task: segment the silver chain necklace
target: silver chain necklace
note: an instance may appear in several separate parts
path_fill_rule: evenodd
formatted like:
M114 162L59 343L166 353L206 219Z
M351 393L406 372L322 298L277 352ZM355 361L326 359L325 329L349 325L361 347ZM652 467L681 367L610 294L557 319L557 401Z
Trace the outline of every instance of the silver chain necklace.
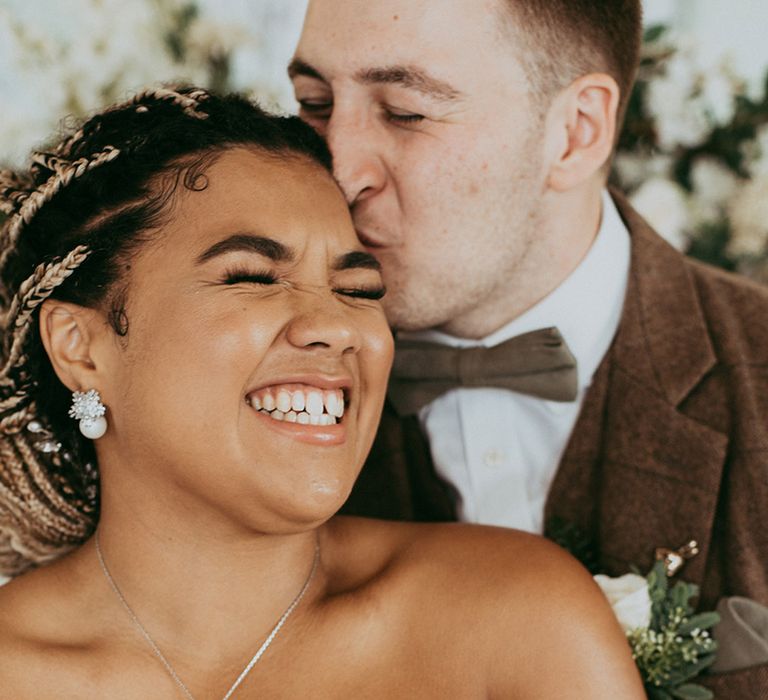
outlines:
M95 538L96 551L101 568L108 582L128 614L132 621L174 681L189 700L195 700L194 696L178 675L170 663L140 621L130 606L107 568L101 549L98 534ZM222 700L228 700L267 650L287 620L301 601L309 587L315 575L319 561L319 545L316 541L313 563L310 571L301 589L277 622L261 646L248 663L224 696Z

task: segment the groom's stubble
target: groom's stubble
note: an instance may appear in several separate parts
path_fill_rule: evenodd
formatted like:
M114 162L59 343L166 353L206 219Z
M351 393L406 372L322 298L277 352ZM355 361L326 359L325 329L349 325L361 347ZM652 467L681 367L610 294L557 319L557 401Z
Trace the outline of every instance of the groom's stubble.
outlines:
M360 239L382 261L388 292L384 306L392 326L407 330L437 328L463 337L480 337L497 329L542 298L561 281L559 239L548 224L546 111L532 89L511 37L501 25L497 0L428 0L418 3L394 0L372 3L361 0L312 0L291 71L301 116L325 135L333 152L336 176L347 197Z

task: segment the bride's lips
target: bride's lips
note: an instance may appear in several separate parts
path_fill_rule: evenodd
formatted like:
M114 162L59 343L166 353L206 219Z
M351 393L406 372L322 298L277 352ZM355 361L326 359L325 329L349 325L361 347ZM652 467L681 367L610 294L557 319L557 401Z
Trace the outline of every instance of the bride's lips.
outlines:
M263 384L248 390L244 398L259 422L274 431L299 441L315 445L326 446L338 445L346 441L347 431L344 414L350 402L352 381L349 377L335 376L302 375L270 380L267 384Z

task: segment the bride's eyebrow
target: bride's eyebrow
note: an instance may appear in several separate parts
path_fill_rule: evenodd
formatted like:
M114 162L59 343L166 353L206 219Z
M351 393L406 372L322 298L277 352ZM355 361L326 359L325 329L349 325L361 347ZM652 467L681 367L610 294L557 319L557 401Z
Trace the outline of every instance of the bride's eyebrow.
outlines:
M377 259L372 255L366 252L358 251L352 251L338 257L334 262L333 269L337 271L342 271L350 269L370 269L381 272L381 265Z
M215 243L196 258L195 264L200 265L216 257L231 252L255 252L275 262L292 262L295 258L294 252L283 244L269 237L246 233L237 233Z

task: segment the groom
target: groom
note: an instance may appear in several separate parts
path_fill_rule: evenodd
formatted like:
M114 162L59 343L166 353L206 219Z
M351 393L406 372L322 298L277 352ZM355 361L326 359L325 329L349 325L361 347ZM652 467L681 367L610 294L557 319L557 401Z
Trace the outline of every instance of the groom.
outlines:
M303 118L325 135L334 155L336 176L348 199L360 240L382 261L388 290L384 308L397 334L398 352L379 436L345 512L377 517L428 520L459 519L566 536L578 530L598 569L614 575L651 567L655 548L681 549L683 578L701 585L701 605L711 607L723 596L742 595L768 605L768 290L684 258L657 236L619 194L605 191L609 164L638 61L641 31L640 0L380 0L310 0L304 31L289 70ZM753 691L768 688L768 665L731 673L720 687L728 698L763 697Z

